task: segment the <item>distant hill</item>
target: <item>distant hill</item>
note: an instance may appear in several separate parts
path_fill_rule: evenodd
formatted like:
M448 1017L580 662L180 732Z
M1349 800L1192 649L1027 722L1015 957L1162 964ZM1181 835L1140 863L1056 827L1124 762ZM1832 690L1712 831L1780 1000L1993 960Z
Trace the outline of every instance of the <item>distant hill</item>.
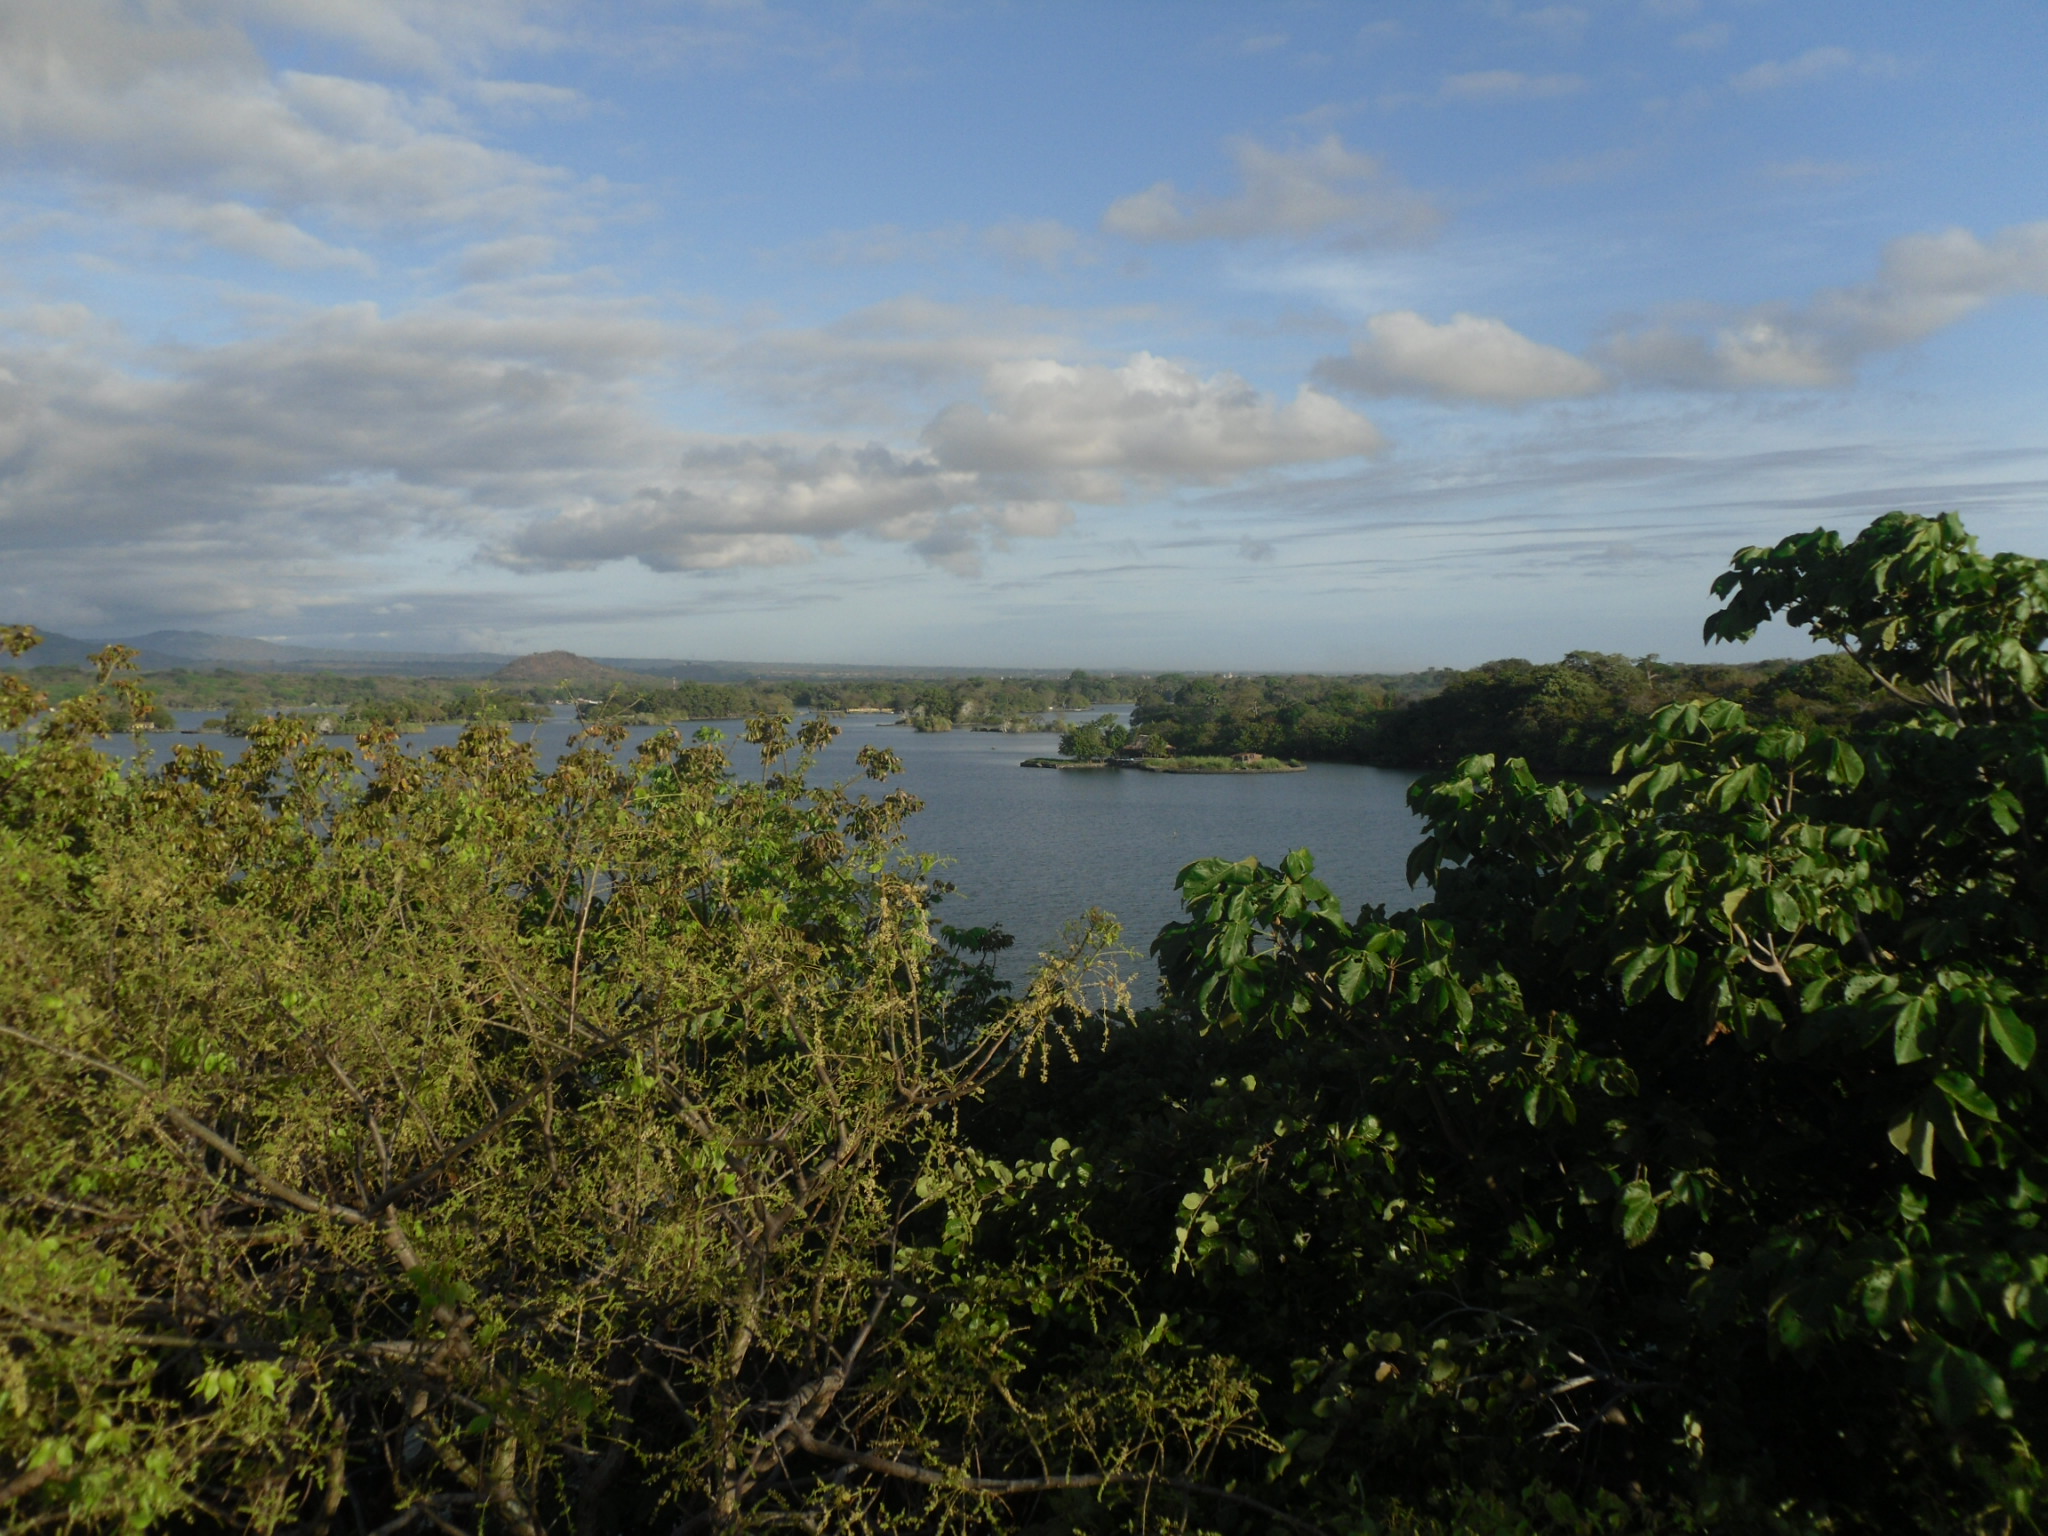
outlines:
M199 663L261 667L267 670L283 667L315 653L311 648L283 645L265 640L192 631L160 630L142 636L125 638L120 642L140 650L145 667L163 665L172 657L180 664Z
M192 631L165 630L122 640L142 652L140 664L145 671L182 667L225 668L238 671L344 672L362 674L464 677L483 676L511 659L499 653L443 653L325 648Z
M520 683L545 683L566 682L582 685L634 684L644 686L648 681L647 675L621 670L569 651L555 650L533 653L516 659L491 674L493 680Z
M12 670L39 667L84 667L90 654L99 649L104 642L83 640L60 633L38 630L42 642L19 658L11 658L0 650L0 667Z
M140 652L138 666L145 672L183 670L270 673L279 672L478 679L496 675L506 681L612 683L744 682L781 679L860 679L965 677L985 672L1015 678L1064 678L1065 668L914 666L610 657L592 658L566 651L542 652L516 659L503 653L453 653L325 648L199 631L161 630L120 639ZM17 661L0 652L0 669L85 666L87 656L108 642L44 631L43 644Z

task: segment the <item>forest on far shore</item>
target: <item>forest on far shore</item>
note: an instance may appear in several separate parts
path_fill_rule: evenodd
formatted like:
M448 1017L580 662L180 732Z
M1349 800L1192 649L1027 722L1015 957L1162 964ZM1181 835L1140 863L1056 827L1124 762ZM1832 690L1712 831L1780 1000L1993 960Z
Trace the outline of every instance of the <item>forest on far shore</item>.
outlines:
M1067 677L915 676L865 679L776 677L729 683L631 678L477 681L391 676L183 670L152 674L155 726L169 728L173 709L217 711L218 729L245 736L256 721L278 714L308 715L327 732L487 719L515 723L545 718L554 701L574 700L581 718L639 725L805 712L890 711L921 730L1049 728L1052 713L1132 701L1132 724L1153 751L1189 756L1240 753L1421 770L1447 768L1475 751L1521 756L1545 772L1604 775L1616 749L1667 703L1718 697L1740 701L1755 718L1810 729L1837 730L1892 702L1846 655L1695 665L1575 649L1556 663L1501 658L1472 668L1360 675L1071 672ZM37 687L59 702L93 686L89 672L48 666L32 672Z

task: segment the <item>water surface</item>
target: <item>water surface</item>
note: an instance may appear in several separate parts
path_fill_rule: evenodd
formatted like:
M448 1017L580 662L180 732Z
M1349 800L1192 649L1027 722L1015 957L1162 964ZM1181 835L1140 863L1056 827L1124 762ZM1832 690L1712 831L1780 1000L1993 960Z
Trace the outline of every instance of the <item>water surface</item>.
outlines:
M1405 861L1420 832L1403 799L1412 774L1352 765L1312 764L1299 774L1173 775L1123 771L1069 772L1021 768L1020 760L1055 750L1052 736L964 731L922 734L893 725L885 715L841 717L842 734L821 756L817 773L838 779L856 776L855 752L871 742L897 751L905 772L890 783L922 798L926 808L908 824L910 847L946 859L938 874L959 888L939 906L939 919L959 927L999 923L1019 940L1004 973L1014 976L1094 905L1122 921L1126 943L1142 952L1160 927L1180 914L1172 881L1178 869L1198 858L1255 856L1270 864L1298 846L1313 850L1319 874L1353 915L1363 905L1409 906L1420 898L1404 882ZM555 720L513 728L551 764L578 725L561 710ZM246 742L211 732L152 736L159 760L174 743L202 743L237 757ZM462 727L444 724L405 736L405 749L416 754L455 741ZM755 760L737 721L717 721L742 772ZM133 738L116 737L105 748L126 757L135 751ZM190 733L205 715L179 711L179 727ZM653 730L639 727L620 751L626 756ZM1114 709L1076 712L1090 718Z

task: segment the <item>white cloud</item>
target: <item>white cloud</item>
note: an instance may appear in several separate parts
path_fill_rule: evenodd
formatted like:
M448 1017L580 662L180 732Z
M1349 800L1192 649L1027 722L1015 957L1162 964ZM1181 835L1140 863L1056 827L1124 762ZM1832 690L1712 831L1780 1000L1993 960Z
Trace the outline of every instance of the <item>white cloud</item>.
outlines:
M1570 74L1531 75L1506 69L1497 69L1448 76L1440 84L1440 94L1447 100L1483 103L1550 100L1576 94L1585 88L1586 83L1582 76Z
M1315 366L1314 378L1332 387L1370 395L1420 394L1448 400L1511 404L1592 394L1608 387L1600 369L1570 353L1526 338L1498 319L1461 313L1439 326L1412 311L1377 313L1368 322L1368 336L1353 343L1349 356L1324 359Z
M337 570L416 536L475 541L497 526L589 496L624 497L679 441L642 408L635 383L662 359L663 333L635 309L561 297L493 315L453 306L392 318L365 304L312 312L270 334L220 346L131 351L105 332L74 324L57 334L31 314L0 330L0 565L66 589L144 591L158 611L175 600L235 609L247 601L303 602L329 587Z
M899 455L880 445L804 449L772 442L735 442L691 449L682 455L668 486L644 488L620 503L587 502L529 526L496 557L506 564L554 569L588 568L609 560L633 558L658 571L724 568L741 564L782 564L809 558L807 539L832 538L863 530L896 537L924 535L938 515L973 497L973 477L947 473L923 457Z
M1632 378L1691 387L1730 388L1814 388L1846 383L1867 356L1920 341L2003 298L2024 294L2048 295L2048 220L2004 229L1985 241L1963 228L1904 237L1885 247L1876 279L1858 286L1823 290L1804 303L1760 306L1705 329L1664 323L1617 334L1602 345L1603 358Z
M1275 150L1245 139L1230 145L1242 179L1239 192L1225 197L1185 196L1168 180L1114 202L1102 217L1105 231L1144 243L1336 234L1358 243L1389 244L1411 242L1432 233L1443 220L1430 201L1387 174L1378 158L1348 149L1333 133L1313 145Z
M1255 470L1353 457L1378 450L1382 440L1368 421L1312 389L1279 406L1229 375L1203 379L1177 365L1141 353L1118 368L1074 366L1046 360L1001 363L988 370L985 405L955 404L928 424L918 450L746 440L694 447L655 485L614 503L589 502L531 524L492 553L501 564L538 569L581 568L630 557L657 570L702 569L803 559L813 545L857 534L906 543L931 563L965 575L977 571L986 543L1013 537L1053 537L1073 522L1072 501L1113 505L1139 489L1230 483Z
M941 413L922 434L938 463L994 474L1059 475L1094 472L1164 482L1215 482L1278 465L1324 461L1377 452L1384 442L1370 422L1320 392L1305 388L1287 405L1277 405L1232 374L1202 378L1180 365L1141 352L1120 367L1074 366L1047 360L1001 363L991 369L985 389L989 407L958 403Z
M1852 73L1868 78L1890 78L1898 73L1898 62L1886 55L1859 54L1841 46L1824 46L1811 49L1791 59L1764 61L1732 77L1728 83L1736 92L1751 93L1816 82Z
M105 0L12 0L0 9L0 153L81 180L112 202L172 197L295 227L313 216L355 227L437 230L453 223L533 215L566 183L558 172L481 143L451 127L451 111L440 98L330 74L272 70L241 27L242 21L300 22L376 50L431 62L441 55L396 6L345 0L321 8L280 0L136 7ZM229 211L210 222L237 250L271 250L302 264L314 249L276 228L261 229ZM459 34L488 7L448 5L444 22ZM192 232L203 233L209 221L194 216Z
M542 116L565 118L583 116L589 109L589 100L580 90L545 83L508 80L477 80L466 86L467 94L483 106L506 115L517 117Z
M966 572L1007 539L1053 537L1073 521L1073 503L1115 504L1138 492L1230 483L1250 472L1368 453L1380 440L1366 420L1313 389L1279 404L1228 375L1205 378L1142 353L1116 368L986 360L994 344L936 305L859 316L837 336L848 377L931 368L950 378L979 352L982 403L938 412L920 442L901 447L792 437L712 438L680 431L657 414L648 395L688 341L631 304L596 302L559 283L475 290L493 307L451 302L392 317L365 303L304 312L275 331L219 346L137 349L80 306L38 306L0 317L0 563L18 584L124 601L152 612L280 612L303 607L420 540L520 570L567 570L631 558L656 571L710 570L797 562L852 536L902 544L943 569Z
M144 223L191 235L219 248L293 270L339 267L365 272L374 271L374 264L363 251L331 245L290 222L234 201L204 202L174 195L132 200L121 205L123 213Z

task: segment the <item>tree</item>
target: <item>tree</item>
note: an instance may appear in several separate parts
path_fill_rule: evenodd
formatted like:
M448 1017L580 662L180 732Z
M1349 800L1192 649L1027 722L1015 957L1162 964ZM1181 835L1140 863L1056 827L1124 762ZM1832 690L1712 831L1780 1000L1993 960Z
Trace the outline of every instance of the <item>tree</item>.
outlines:
M142 703L117 648L100 657L102 686L29 725L44 702L15 677L0 677L0 729L26 732L0 759L0 1189L0 1508L12 1529L645 1531L1006 1528L1052 1502L1080 1521L1194 1499L1212 1457L1244 1433L1250 1394L1229 1363L1175 1345L1129 1308L1115 1257L1071 1223L1019 1220L993 1259L981 1233L1004 1210L1030 1211L1077 1176L1066 1152L1013 1166L962 1143L953 1117L1002 1073L1034 1069L1103 1004L1100 925L1011 1000L985 974L998 937L969 932L956 959L934 948L925 864L900 858L897 831L916 801L809 785L805 764L834 728L755 720L760 777L737 776L720 748L659 734L621 764L616 727L593 727L552 771L494 724L419 758L374 731L353 752L322 747L293 719L255 721L240 760L182 745L157 770L122 772L94 749L111 700ZM871 747L860 762L879 781L899 765Z
M1836 736L1756 723L1727 701L1670 704L1615 757L1625 781L1602 799L1485 755L1412 792L1427 833L1410 866L1435 892L1419 911L1348 917L1299 851L1274 866L1203 859L1181 872L1186 918L1158 937L1166 1005L1028 1103L985 1110L992 1145L1028 1145L1056 1122L1095 1171L1075 1209L1143 1277L1142 1306L1252 1370L1277 1457L1225 1463L1336 1530L1438 1516L1455 1529L2032 1530L2048 1365L2048 1173L2038 1036L2048 1013L2048 868L2035 843L2048 816L2048 730L2040 655L2048 619L2048 561L1980 554L1958 521L1891 514L1848 543L1824 531L1738 554L1706 633L1730 641L1783 614L1843 648L1899 705Z
M1106 714L1093 721L1071 726L1061 733L1060 750L1062 754L1083 761L1103 761L1111 757L1130 740L1130 731L1113 716Z

